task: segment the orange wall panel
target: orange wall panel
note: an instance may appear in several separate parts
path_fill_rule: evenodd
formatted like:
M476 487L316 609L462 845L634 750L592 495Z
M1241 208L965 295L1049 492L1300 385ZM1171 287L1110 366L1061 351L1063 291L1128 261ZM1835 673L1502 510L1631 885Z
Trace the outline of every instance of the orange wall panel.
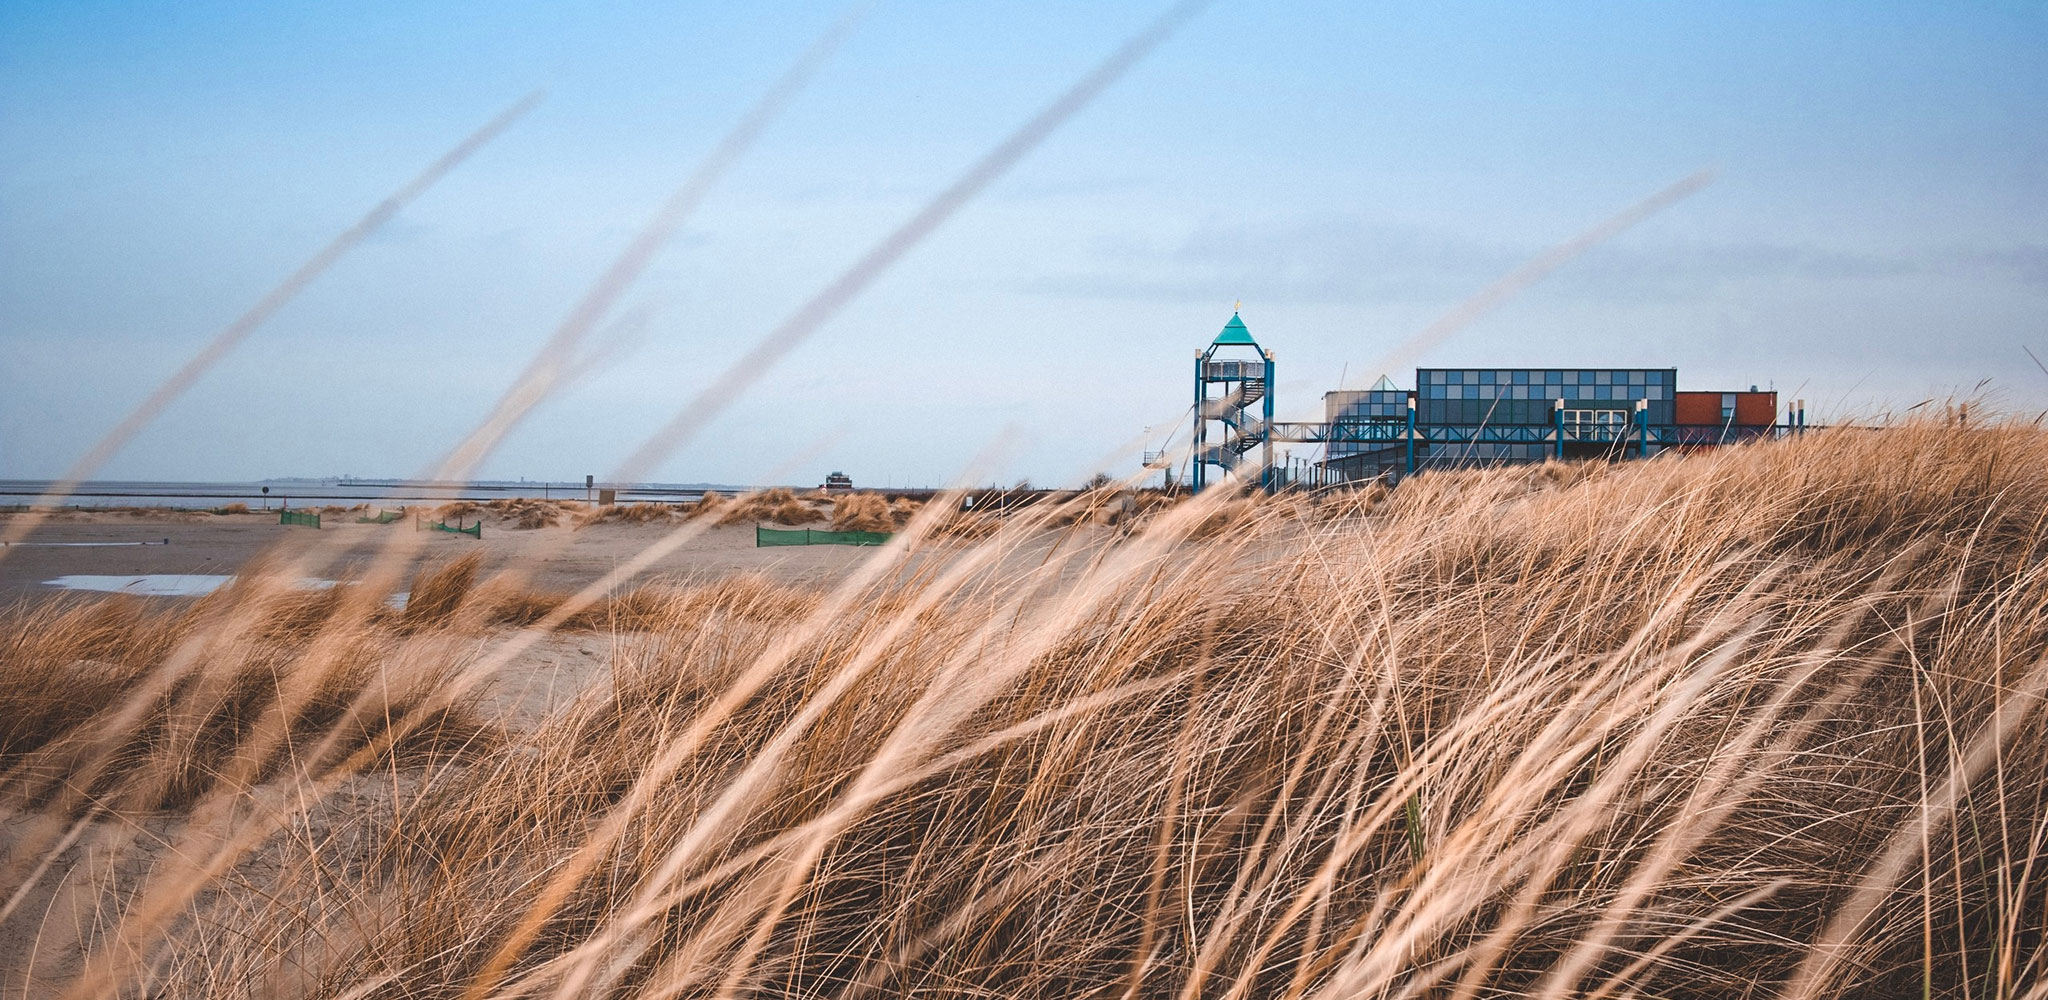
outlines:
M1698 426L1730 424L1734 426L1752 427L1771 426L1777 419L1777 394L1773 392L1739 392L1728 394L1717 392L1682 391L1675 394L1674 422L1679 425ZM1735 399L1735 412L1733 422L1726 421L1722 414L1723 395L1733 395Z
M1691 392L1681 391L1674 394L1675 423L1679 425L1719 425L1721 421L1721 394L1714 392Z
M1744 392L1737 394L1734 424L1741 426L1768 426L1775 423L1778 409L1776 392Z

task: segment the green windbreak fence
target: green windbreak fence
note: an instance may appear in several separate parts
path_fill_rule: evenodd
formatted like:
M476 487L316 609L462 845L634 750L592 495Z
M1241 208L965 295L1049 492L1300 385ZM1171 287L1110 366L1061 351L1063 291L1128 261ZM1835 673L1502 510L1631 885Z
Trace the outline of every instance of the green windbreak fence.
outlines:
M793 530L772 529L756 526L756 547L834 544L865 546L874 546L884 544L892 537L890 533L853 531Z
M470 535L480 540L481 536L481 519L476 524L466 528L458 526L451 527L443 521L432 522L427 526L433 530L451 533Z
M320 515L289 510L282 510L280 514L280 524L309 526L317 529L321 527Z
M402 515L393 511L383 511L373 517L365 516L360 516L356 519L356 523L390 524L400 519Z

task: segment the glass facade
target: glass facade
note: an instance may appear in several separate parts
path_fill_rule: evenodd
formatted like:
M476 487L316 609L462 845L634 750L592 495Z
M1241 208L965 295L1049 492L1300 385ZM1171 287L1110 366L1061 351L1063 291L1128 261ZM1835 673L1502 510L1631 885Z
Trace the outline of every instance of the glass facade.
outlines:
M1370 390L1331 392L1324 395L1326 420L1335 421L1341 418L1391 418L1406 421L1407 391L1397 390Z
M1563 409L1568 454L1588 447L1603 450L1626 445L1639 434L1635 410L1639 400L1645 409L1645 422L1656 438L1668 438L1675 420L1676 369L1472 369L1426 368L1415 372L1415 466L1434 468L1545 461L1558 453L1554 428ZM1352 478L1404 471L1407 463L1406 429L1410 392L1383 387L1376 390L1333 392L1325 395L1325 418L1331 426L1325 460ZM1373 424L1390 431L1399 427L1400 444L1389 446L1386 435L1372 441Z
M1564 400L1568 409L1604 409L1633 410L1636 400L1646 401L1652 425L1671 424L1674 418L1675 369L1417 369L1418 423L1432 425L1549 425L1558 400Z
M1408 392L1399 388L1328 392L1324 396L1326 422L1333 425L1372 422L1392 423L1405 427L1407 419ZM1326 457L1331 458L1344 458L1373 450L1382 450L1385 446L1352 440L1332 440L1327 444Z
M1546 443L1520 443L1472 442L1458 445L1438 445L1418 454L1417 464L1421 467L1452 467L1483 464L1526 462L1540 462L1554 455L1554 446Z

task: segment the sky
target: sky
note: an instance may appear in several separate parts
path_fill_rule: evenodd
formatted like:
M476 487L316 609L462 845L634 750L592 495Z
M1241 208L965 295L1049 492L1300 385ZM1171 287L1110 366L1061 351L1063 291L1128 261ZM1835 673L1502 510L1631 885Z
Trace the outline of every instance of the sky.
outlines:
M1509 270L1697 170L1717 170L1712 185L1572 261L1419 357L1420 366L1676 366L1681 389L1775 388L1819 421L1872 420L1951 398L2026 417L2047 409L2048 298L2048 5L1797 3L1612 4L1217 2L1201 12L920 244L646 477L669 482L812 483L836 468L871 486L1076 482L1098 468L1133 473L1136 443L1158 448L1188 412L1190 361L1241 304L1244 321L1276 358L1280 416L1314 419L1327 389L1365 387L1394 348ZM498 111L539 87L546 100L309 286L116 456L99 478L194 480L421 474L478 422L587 288L761 95L847 8L809 4L28 3L0 2L0 478L55 477L186 359L330 239ZM879 1L628 290L573 384L541 405L478 469L479 477L571 480L608 474L718 373L1165 7L1151 3Z

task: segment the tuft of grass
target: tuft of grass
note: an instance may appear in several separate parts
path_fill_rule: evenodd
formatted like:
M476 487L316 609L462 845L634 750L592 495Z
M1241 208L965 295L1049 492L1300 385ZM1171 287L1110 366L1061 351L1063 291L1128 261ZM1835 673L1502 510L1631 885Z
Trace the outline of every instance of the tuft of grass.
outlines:
M684 517L691 519L706 515L718 510L728 501L723 495L716 491L706 491L695 503L684 505Z
M774 488L742 495L720 506L718 525L731 525L765 521L788 525L804 524L825 520L826 515L810 503L798 498L789 488Z
M514 522L515 527L521 530L534 530L559 525L560 515L557 511L536 508L521 512Z
M889 503L889 512L897 527L907 525L911 518L917 514L924 506L924 502L904 497L898 497Z
M568 504L564 501L522 497L492 500L481 505L481 511L486 512L503 522L510 522L512 527L522 530L534 530L558 525Z
M886 498L876 494L852 493L835 498L831 520L832 531L892 532L899 526L890 504Z
M583 514L579 520L579 526L609 521L631 524L663 523L672 520L678 512L677 506L663 503L634 503L625 505L615 505L596 508Z
M416 575L400 616L401 628L411 632L421 632L448 625L457 611L475 590L481 570L482 553L472 551L428 570L423 570Z

